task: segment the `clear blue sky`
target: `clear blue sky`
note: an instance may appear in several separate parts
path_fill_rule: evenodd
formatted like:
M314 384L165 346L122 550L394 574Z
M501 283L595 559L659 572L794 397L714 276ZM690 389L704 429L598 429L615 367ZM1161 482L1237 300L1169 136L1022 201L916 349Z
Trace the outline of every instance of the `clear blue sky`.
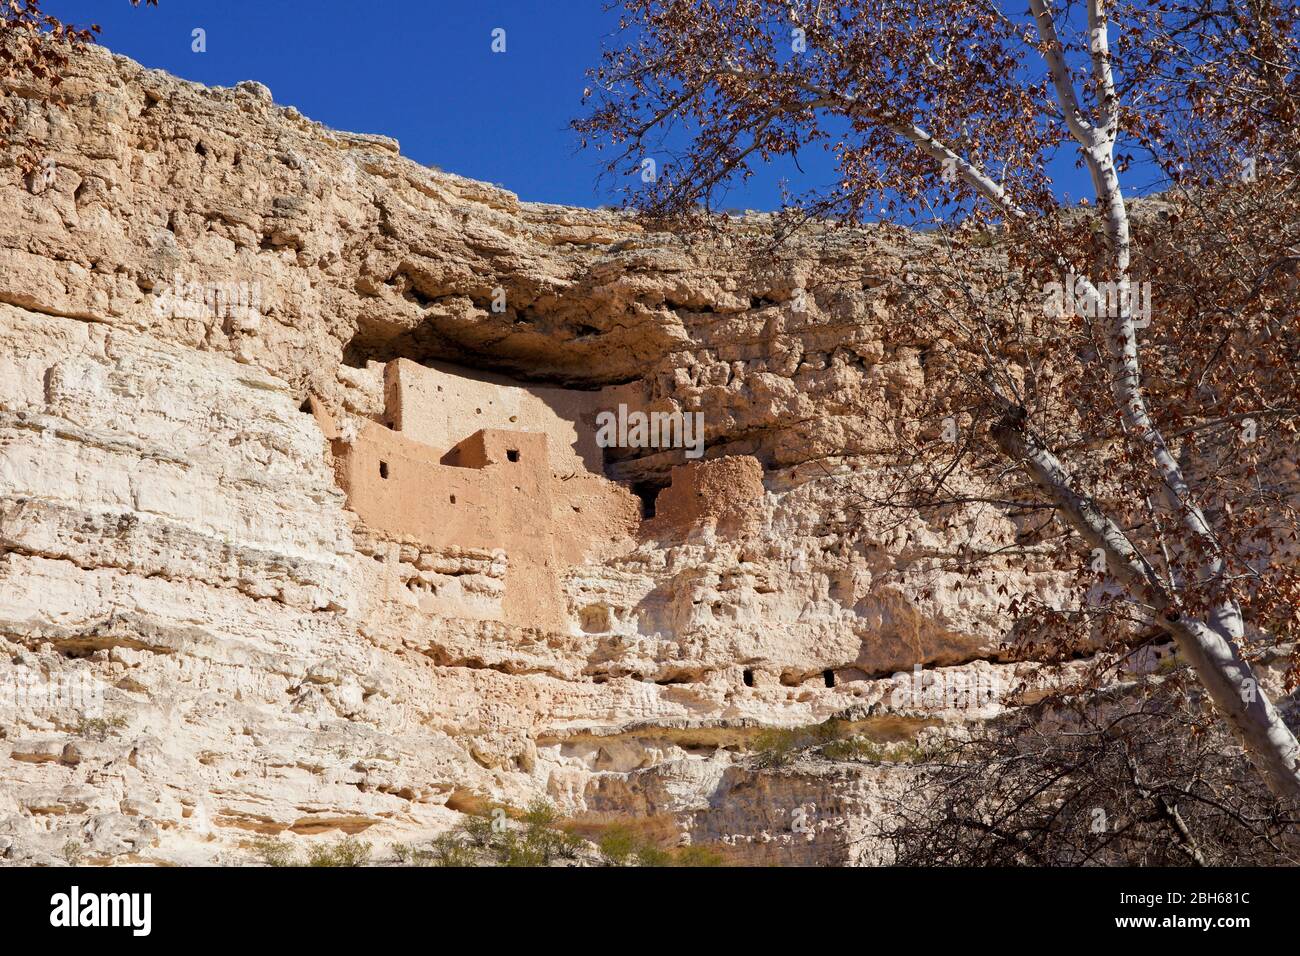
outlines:
M101 43L148 66L209 85L231 86L249 78L268 85L277 103L294 106L310 118L341 130L385 134L399 139L404 156L473 178L502 184L525 200L592 206L616 201L613 182L598 182L600 153L582 150L567 123L580 113L586 68L597 63L602 41L616 28L616 17L604 11L602 0L384 0L367 4L343 0L161 0L159 7L132 7L128 0L45 0L48 12L80 25L101 24ZM780 177L788 176L798 191L832 180L831 162L818 150L802 159L802 175L790 163L760 171L721 206L772 210L780 204ZM1086 194L1085 178L1060 159L1052 167L1061 186L1077 195ZM492 30L506 29L506 54L491 52ZM206 53L192 52L192 30L206 30Z
M598 153L578 150L578 139L565 125L580 112L585 68L596 64L603 36L616 26L597 0L416 0L273 2L266 0L162 0L157 8L131 6L128 0L45 0L48 12L79 24L100 23L102 44L145 65L209 85L231 86L248 78L267 84L278 104L295 106L306 116L337 129L391 135L400 141L403 154L422 163L505 186L525 199L590 206L613 200L608 188L597 191ZM506 29L507 53L491 53L491 30ZM206 29L206 53L191 52L191 30Z

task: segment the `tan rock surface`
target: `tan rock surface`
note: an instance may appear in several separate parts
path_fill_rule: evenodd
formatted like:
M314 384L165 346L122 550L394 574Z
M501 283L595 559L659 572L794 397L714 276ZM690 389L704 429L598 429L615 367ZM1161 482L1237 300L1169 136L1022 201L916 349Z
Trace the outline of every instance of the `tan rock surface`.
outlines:
M923 328L912 342L881 342L877 320L899 305L897 286L927 246L860 232L811 237L766 260L643 230L618 214L523 203L504 190L425 168L401 157L391 139L330 131L247 86L209 91L99 50L74 60L60 112L33 85L17 102L20 129L44 143L59 171L49 188L34 194L11 161L0 162L0 634L7 652L0 664L0 859L55 863L69 840L103 860L251 862L251 835L362 832L379 843L434 835L482 798L522 803L543 794L588 821L639 815L755 862L871 862L862 834L901 770L809 764L764 773L747 753L755 730L871 712L865 732L898 711L888 675L920 665L994 673L1011 596L1063 587L1043 556L1014 547L975 584L951 569L956 555L1014 545L1016 523L994 512L883 520L860 502L886 480L872 452L926 387ZM332 446L391 425L381 362L447 362L478 379L590 391L641 409L704 413L708 460L687 464L680 449L596 449L581 430L529 403L512 412L557 450L552 479L586 468L578 494L659 497L655 519L560 529L560 543L523 554L520 514L487 507L488 537L445 533L412 517L369 523L347 505ZM556 591L531 614L503 613L514 567L542 561ZM408 417L440 437L458 416L429 406L431 395ZM789 829L794 808L816 805L813 840ZM337 439L306 408L311 395L326 409ZM89 689L85 700L51 690L62 680ZM926 717L956 723L973 715L937 709Z

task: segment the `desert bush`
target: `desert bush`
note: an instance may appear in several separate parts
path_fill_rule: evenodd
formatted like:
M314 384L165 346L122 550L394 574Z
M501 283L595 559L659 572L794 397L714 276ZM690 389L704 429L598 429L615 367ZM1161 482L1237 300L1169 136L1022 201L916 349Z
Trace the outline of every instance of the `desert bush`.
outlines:
M511 867L539 867L547 865L549 861L544 844L531 835L513 830L509 830L497 837L493 845L498 863L502 866Z
M439 867L458 868L476 866L478 861L472 848L454 834L443 834L434 840L429 849L415 865L431 865Z
M821 754L828 759L839 761L862 761L872 763L922 763L932 755L933 751L914 742L883 744L864 737L850 737L830 742L821 748Z
M635 854L635 865L643 867L663 867L673 865L674 859L673 854L669 851L650 844L646 844L638 847Z
M702 845L690 845L677 849L673 856L673 865L683 867L721 867L726 865L725 858L715 849Z
M606 828L599 842L602 857L608 866L639 866L656 867L677 866L688 867L725 865L724 859L717 851L706 846L694 845L671 849L665 849L639 835L634 828L625 824L613 824Z
M491 845L495 834L493 830L493 821L487 815L469 815L460 825L458 829L470 844L479 848L486 848Z
M287 867L296 865L295 853L292 847L286 842L277 838L262 838L254 842L254 848L263 864L272 867Z
M119 715L108 718L81 718L75 730L76 735L83 738L104 741L115 731L125 728L128 722L124 716Z
M313 846L308 852L308 865L312 867L358 867L366 865L369 861L372 848L371 843L360 841L355 835L348 835L334 844Z
M788 728L771 728L763 730L754 738L753 748L757 765L761 768L783 767L799 753L814 747L823 746L836 740L843 732L843 723L832 718L819 724Z
M84 846L79 842L71 839L66 841L62 849L62 855L65 861L71 866L76 866L80 864L84 854Z
M639 837L631 828L621 824L616 824L607 828L603 833L598 843L602 856L608 864L618 866L624 865L635 856L641 844Z
M500 866L547 866L559 859L575 859L586 842L569 830L557 809L548 801L538 798L522 811L503 806L492 806L484 813L469 815L445 841L434 845L435 865L446 866L478 865L475 851L483 851ZM502 830L494 825L502 812L517 823Z

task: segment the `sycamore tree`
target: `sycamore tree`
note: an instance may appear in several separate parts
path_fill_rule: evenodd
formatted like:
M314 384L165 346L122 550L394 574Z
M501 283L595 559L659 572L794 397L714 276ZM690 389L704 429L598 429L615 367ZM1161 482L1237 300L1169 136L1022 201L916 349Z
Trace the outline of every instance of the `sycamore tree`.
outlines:
M921 507L977 497L1045 516L1028 534L1051 546L1061 566L1077 569L1075 603L1012 608L1046 628L1089 633L1115 646L1158 633L1171 640L1275 796L1300 799L1300 747L1256 676L1261 658L1287 651L1298 633L1296 417L1300 407L1297 265L1300 261L1298 7L1266 0L1195 0L1114 4L1101 0L1028 0L1028 9L996 0L624 0L619 31L590 77L591 112L574 124L586 141L607 152L610 172L635 176L657 157L656 176L638 176L632 203L651 218L707 228L719 199L762 164L827 151L836 169L832 184L789 193L783 224L856 224L884 219L942 220L943 261L912 291L900 335L926 329L927 393L909 406L898 446L896 506ZM1074 162L1088 195L1069 202L1056 178Z
M890 812L879 816L865 841L883 841L896 864L953 866L1062 865L1296 865L1300 855L1294 836L1300 819L1293 804L1276 800L1230 740L1228 728L1206 711L1203 691L1189 682L1152 678L1083 695L1046 700L1012 710L973 729L971 735L946 738L933 748L898 795L885 798Z

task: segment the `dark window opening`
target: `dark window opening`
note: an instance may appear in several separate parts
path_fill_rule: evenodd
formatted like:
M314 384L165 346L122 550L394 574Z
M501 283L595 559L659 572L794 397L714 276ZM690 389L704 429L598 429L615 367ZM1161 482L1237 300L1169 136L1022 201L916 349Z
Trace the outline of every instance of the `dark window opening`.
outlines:
M518 462L520 459L520 453L518 449L507 449L507 459L511 462Z
M453 494L448 497L450 498L449 499L451 504L456 504L457 499L455 495Z
M387 479L389 476L389 467L387 462L380 461L379 466L379 472L381 479Z
M823 672L824 683L827 688L833 688L835 685L835 671L828 669Z
M745 686L750 687L754 687L754 671L751 669L745 669L743 672L743 681Z
M641 501L641 515L643 519L654 518L656 513L656 500L659 490L658 485L648 482L639 482L633 484L630 489Z

